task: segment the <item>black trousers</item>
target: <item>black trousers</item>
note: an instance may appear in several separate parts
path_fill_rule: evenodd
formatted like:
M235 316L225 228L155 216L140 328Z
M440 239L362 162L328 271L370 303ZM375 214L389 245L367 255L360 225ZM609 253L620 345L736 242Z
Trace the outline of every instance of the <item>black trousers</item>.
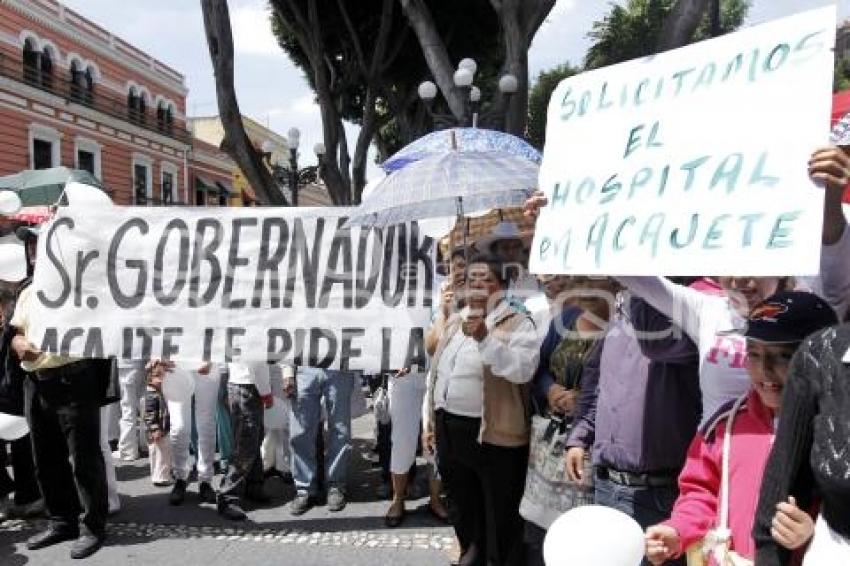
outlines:
M260 450L264 432L264 410L261 398L256 386L229 383L227 387L229 408L234 439L234 447L233 454L228 462L228 469L222 481L218 496L219 501L233 504L237 503L249 485L262 484L264 479L261 455Z
M97 366L81 361L61 368L39 372L25 382L25 413L30 429L37 481L44 498L50 521L56 526L77 531L79 519L90 533L96 536L104 536L108 506L105 467L100 445L100 407L103 397L102 376L98 374Z
M14 493L14 504L19 505L26 505L38 500L41 496L36 479L30 435L26 436L11 442L0 441L0 496L6 496L10 493ZM11 461L13 477L8 476L7 465L7 443L11 451Z
M436 435L439 469L449 504L450 517L463 553L461 563L465 565L511 566L524 564L525 556L523 537L523 522L519 514L519 507L524 489L528 458L528 447L504 447L478 442L480 419L459 416L440 410L436 417Z

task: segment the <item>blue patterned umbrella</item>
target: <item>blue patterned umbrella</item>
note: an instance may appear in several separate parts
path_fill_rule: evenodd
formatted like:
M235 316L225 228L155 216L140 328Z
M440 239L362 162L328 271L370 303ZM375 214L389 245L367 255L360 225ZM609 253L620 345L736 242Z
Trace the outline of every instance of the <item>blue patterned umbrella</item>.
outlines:
M532 161L501 151L450 151L417 161L385 177L364 200L348 221L350 225L383 226L428 218L456 216L496 208L504 208L522 205L537 185L539 166Z
M434 132L424 136L409 144L382 163L381 167L389 173L399 170L414 162L436 155L453 151L452 140L453 134L456 141L456 150L462 152L474 152L499 151L523 158L537 164L541 162L542 156L536 149L518 137L498 131L478 128L454 128Z
M850 146L850 113L848 113L836 123L831 132L830 138L830 142L835 145L842 146Z

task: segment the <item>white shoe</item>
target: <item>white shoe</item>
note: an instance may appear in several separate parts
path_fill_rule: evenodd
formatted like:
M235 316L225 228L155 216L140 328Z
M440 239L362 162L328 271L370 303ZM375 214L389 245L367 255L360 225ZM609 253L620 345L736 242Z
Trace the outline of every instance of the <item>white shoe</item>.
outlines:
M123 453L119 451L112 452L112 457L114 461L127 462L132 462L139 459L139 454L131 454Z

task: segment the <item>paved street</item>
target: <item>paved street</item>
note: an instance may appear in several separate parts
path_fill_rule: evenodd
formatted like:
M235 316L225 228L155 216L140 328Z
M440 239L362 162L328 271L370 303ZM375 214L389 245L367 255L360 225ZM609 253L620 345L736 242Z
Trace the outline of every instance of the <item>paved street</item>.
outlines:
M451 529L434 521L427 512L427 498L408 501L408 518L400 528L389 530L382 524L387 502L377 500L375 491L380 482L380 471L370 460L372 416L366 416L354 422L354 459L349 484L350 503L341 513L332 514L320 506L297 518L290 515L288 505L294 490L273 477L265 486L274 499L262 508L249 508L249 522L236 524L220 519L213 505L197 503L197 484L191 484L186 502L180 507L168 506L169 488L155 488L149 482L147 460L121 464L118 469L119 488L122 498L122 511L110 520L108 545L86 562L93 565L142 564L159 566L201 564L208 566L238 564L336 565L345 562L346 566L365 565L448 565L452 542ZM69 542L36 552L27 552L23 543L40 524L12 521L0 525L0 566L68 564Z

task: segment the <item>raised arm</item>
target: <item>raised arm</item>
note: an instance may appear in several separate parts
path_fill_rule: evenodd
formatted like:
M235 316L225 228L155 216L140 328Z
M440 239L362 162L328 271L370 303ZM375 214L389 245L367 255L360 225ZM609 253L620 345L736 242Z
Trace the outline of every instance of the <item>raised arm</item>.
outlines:
M518 326L511 331L508 341L504 342L489 334L479 343L479 352L483 363L488 366L493 375L518 384L531 382L537 368L540 356L538 336L531 318L527 317Z
M684 330L693 341L698 341L699 337L700 316L708 296L693 289L674 283L663 277L649 276L618 276L617 280L635 295L642 298Z
M825 191L820 274L819 290L836 311L840 320L844 319L850 306L850 232L842 206L842 199L845 187L850 183L850 158L845 150L835 147L819 149L814 153L809 163L809 173L814 181L824 186Z
M698 362L698 351L693 341L681 331L679 327L673 324L670 318L654 308L642 298L633 295L629 302L629 315L637 336L642 353L652 361L680 364L694 363Z

